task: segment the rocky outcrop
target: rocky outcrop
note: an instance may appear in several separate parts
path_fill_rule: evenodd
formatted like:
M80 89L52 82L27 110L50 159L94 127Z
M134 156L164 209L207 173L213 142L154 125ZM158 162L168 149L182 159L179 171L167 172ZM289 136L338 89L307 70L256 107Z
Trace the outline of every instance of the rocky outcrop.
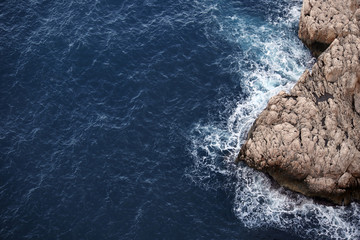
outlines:
M299 31L299 36L310 49L316 57L327 48L331 44L333 40L339 37L343 37L349 34L355 34L359 33L359 28L358 23L360 16L360 12L359 8L360 4L360 0L304 0L300 18Z
M247 140L241 149L237 161L245 161L249 166L268 173L283 186L308 196L324 198L338 204L347 204L354 200L360 200L360 33L360 28L358 16L360 20L359 1L344 0L322 1L304 0L304 5L302 11L299 35L309 44L319 43L331 45L318 58L311 71L306 70L290 93L281 92L277 95L271 98L266 108L259 116L250 130Z

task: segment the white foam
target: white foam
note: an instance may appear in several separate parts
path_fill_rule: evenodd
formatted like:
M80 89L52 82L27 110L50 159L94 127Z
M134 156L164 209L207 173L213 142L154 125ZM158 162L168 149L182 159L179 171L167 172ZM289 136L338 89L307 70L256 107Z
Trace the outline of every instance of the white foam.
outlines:
M282 188L278 189L272 189L270 180L263 174L244 166L238 168L236 173L237 179L236 192L234 211L237 217L249 228L256 228L266 226L272 226L284 230L293 231L307 238L324 239L359 239L360 235L359 227L360 225L360 205L354 203L348 207L341 207L327 206L315 203L310 199L287 191Z
M226 70L238 73L241 85L249 97L238 102L235 109L231 103L223 103L230 106L229 112L232 112L225 121L220 123L199 123L195 125L190 135L192 145L189 149L194 158L194 166L186 173L195 183L205 188L219 188L224 184L217 175L231 180L236 179L234 206L234 212L244 225L250 228L267 227L272 227L297 233L301 236L308 238L325 239L360 239L360 205L354 203L347 207L337 207L320 205L307 198L280 188L276 189L271 186L271 182L266 175L251 169L243 164L236 167L233 163L249 129L258 115L266 105L271 96L275 95L282 90L288 91L294 84L306 68L312 65L313 60L294 33L289 35L290 29L296 27L300 14L301 1L295 0L290 2L286 2L279 9L287 8L287 16L273 20L269 19L266 23L255 20L251 21L245 16L233 15L213 18L219 23L219 33L229 41L240 46L243 53L227 57L232 59L234 69Z

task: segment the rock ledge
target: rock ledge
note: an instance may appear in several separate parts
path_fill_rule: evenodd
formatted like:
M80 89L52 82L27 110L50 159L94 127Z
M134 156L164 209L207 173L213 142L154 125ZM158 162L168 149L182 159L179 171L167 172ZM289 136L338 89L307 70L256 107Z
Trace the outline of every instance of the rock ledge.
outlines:
M336 38L345 36L349 34L355 34L359 33L359 28L357 21L359 20L360 14L359 8L360 4L360 0L304 0L300 18L299 31L299 36L310 49L313 53L316 56L320 55Z

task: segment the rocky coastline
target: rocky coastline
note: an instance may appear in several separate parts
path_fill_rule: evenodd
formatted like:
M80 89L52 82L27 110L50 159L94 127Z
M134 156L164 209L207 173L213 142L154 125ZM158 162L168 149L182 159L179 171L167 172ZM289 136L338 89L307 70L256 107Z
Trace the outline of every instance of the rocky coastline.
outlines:
M243 145L236 161L244 161L251 167L267 173L282 186L311 197L317 197L328 200L336 204L348 204L353 201L360 200L360 0L304 0L301 12L299 27L299 37L309 48L318 59L310 71L306 70L289 93L282 92L271 98L265 110L260 114L250 130L246 141Z

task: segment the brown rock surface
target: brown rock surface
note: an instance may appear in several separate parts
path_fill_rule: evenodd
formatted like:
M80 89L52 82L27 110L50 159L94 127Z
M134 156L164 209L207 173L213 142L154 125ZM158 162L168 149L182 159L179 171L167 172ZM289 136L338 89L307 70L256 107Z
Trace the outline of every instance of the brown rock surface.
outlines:
M271 98L266 108L259 116L250 131L247 142L243 145L237 160L244 161L251 167L267 172L282 185L306 195L325 198L339 204L347 204L353 200L360 200L360 37L350 33L333 41L329 48L320 56L311 71L306 70L289 94L282 92ZM327 36L322 39L328 41L331 37ZM304 3L318 2L305 0ZM335 27L334 34L339 35ZM317 1L322 3L327 1Z
M314 55L317 56L331 44L334 39L345 36L349 34L359 34L359 29L358 22L360 19L360 12L359 8L360 4L360 0L304 0L299 25L299 36L308 47L312 50Z

